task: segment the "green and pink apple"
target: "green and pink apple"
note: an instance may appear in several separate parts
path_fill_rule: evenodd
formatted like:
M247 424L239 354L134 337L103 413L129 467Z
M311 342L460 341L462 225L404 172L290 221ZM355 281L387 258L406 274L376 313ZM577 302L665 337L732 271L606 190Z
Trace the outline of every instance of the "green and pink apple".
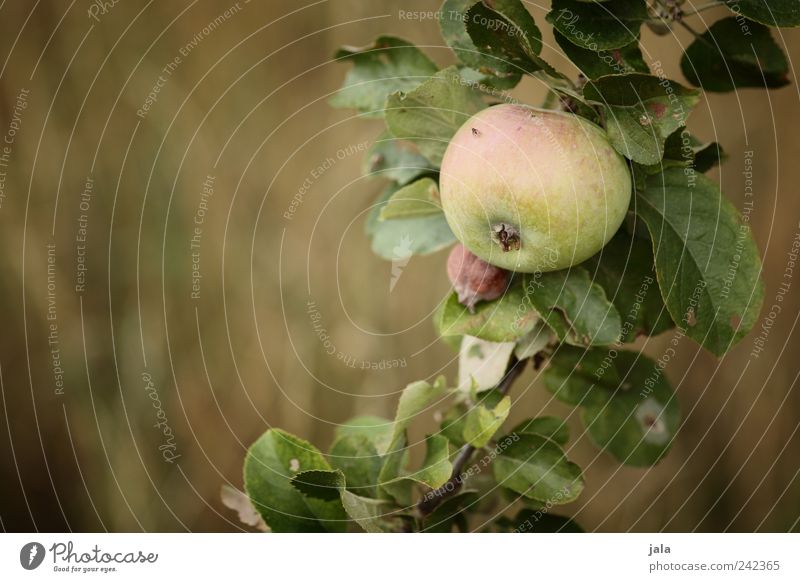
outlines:
M543 272L563 269L579 263L598 252L618 230L627 212L631 195L631 177L625 160L612 147L603 130L589 121L576 115L513 104L489 107L470 118L457 132L447 148L441 168L440 183L441 199L446 218L455 235L468 250L492 265L518 272Z

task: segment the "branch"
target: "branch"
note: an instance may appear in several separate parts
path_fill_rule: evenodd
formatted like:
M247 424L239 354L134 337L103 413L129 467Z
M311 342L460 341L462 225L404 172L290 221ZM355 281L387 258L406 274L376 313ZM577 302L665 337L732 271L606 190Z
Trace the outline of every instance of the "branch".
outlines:
M453 468L450 479L442 486L426 494L418 504L417 509L423 518L433 512L443 501L457 492L463 483L462 474L464 468L474 453L476 449L473 445L468 444L463 446L453 461ZM513 354L504 376L497 387L498 392L504 396L509 392L514 382L524 370L527 359L518 360ZM538 362L535 357L534 365L538 368Z

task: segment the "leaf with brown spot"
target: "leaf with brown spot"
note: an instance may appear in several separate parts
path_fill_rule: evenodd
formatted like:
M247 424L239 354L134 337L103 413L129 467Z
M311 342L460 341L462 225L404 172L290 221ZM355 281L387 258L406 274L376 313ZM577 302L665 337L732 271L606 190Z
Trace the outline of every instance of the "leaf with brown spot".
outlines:
M705 176L698 174L690 180L681 168L668 168L664 172L648 177L645 188L637 189L636 212L646 223L653 246L658 283L665 303L674 321L693 339L718 356L723 354L746 335L757 321L764 294L759 253L749 228L741 223L736 209L722 196L717 185ZM739 325L731 326L734 315L740 318Z
M680 413L677 399L663 373L654 361L636 352L620 350L614 352L601 349L581 350L577 348L561 347L554 353L544 374L545 387L561 401L581 408L581 419L592 441L624 464L636 466L651 466L663 458L670 448L680 423ZM576 361L585 363L580 374L576 370Z

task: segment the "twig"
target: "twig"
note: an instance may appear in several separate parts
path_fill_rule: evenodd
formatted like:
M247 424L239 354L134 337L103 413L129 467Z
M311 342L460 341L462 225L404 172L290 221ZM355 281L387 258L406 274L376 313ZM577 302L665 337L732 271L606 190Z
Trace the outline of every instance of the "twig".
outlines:
M462 484L462 471L474 453L476 449L473 445L468 444L463 446L453 461L453 468L450 479L443 485L425 495L416 507L422 517L429 515L446 499L458 491ZM524 369L527 359L518 360L513 354L504 376L497 387L497 391L504 396L509 392L512 385Z

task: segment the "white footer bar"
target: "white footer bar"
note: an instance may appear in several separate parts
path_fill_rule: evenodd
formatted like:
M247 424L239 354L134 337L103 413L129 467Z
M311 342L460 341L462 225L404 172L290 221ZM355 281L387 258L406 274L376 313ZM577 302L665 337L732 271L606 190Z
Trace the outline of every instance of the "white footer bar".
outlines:
M174 576L198 575L203 580L245 579L250 580L314 580L313 575L326 582L437 580L479 581L494 580L578 580L577 576L602 576L615 582L651 580L800 580L800 537L792 534L403 534L385 535L341 534L1 534L0 539L0 580L166 580Z

